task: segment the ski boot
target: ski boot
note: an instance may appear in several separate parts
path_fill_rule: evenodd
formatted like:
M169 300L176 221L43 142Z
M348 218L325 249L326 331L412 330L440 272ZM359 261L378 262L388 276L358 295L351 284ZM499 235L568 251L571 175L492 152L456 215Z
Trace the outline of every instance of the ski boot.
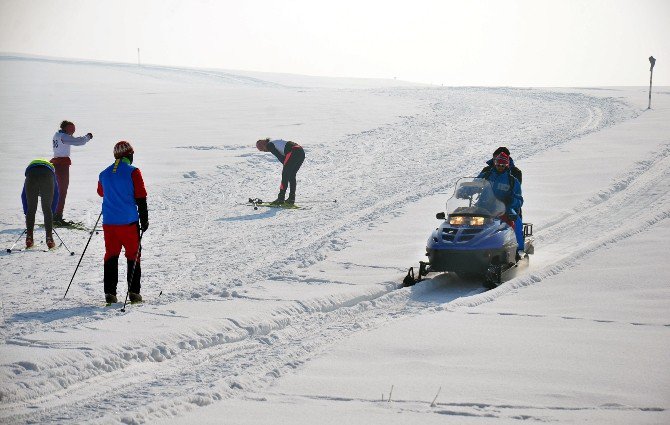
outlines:
M67 224L66 223L63 218L62 213L55 213L53 216L53 225L56 226L64 226Z
M77 222L66 220L62 217L62 214L55 214L53 220L53 226L56 227L72 227L81 225L82 224Z
M142 297L139 293L129 292L128 296L131 303L138 303L143 301Z
M34 240L32 235L28 235L27 237L26 235L26 242L25 240L26 247L27 249L33 247L34 245Z
M47 236L46 239L46 244L49 250L55 248L56 245L52 236Z
M278 195L277 199L271 202L272 205L281 205L285 203L285 191L280 191Z
M105 294L105 300L107 304L117 303L118 301L118 300L115 294Z
M288 197L285 202L286 204L290 205L294 205L295 203L295 193L290 193Z

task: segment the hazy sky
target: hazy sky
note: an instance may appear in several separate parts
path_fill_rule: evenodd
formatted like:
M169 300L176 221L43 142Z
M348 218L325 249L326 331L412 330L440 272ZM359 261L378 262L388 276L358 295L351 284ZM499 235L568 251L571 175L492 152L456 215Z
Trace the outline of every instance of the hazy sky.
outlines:
M335 0L328 1L308 0L190 0L0 0L0 51L51 56L129 62L137 62L137 47L141 49L142 62L167 65L278 72L331 76L392 78L445 85L569 86L648 85L649 71L648 56L653 55L659 60L654 72L655 85L670 85L670 0L520 0L516 1L420 0L397 1Z

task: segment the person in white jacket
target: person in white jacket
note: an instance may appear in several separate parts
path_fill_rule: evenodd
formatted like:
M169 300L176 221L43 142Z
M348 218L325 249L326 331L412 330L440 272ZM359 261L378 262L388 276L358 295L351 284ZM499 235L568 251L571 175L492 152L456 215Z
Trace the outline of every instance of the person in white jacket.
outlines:
M60 130L56 132L53 138L53 147L54 157L49 161L54 165L59 191L59 201L53 219L54 225L65 225L70 224L63 219L64 206L69 184L69 168L71 164L70 153L71 146L79 146L84 145L93 138L92 133L88 133L84 136L74 138L75 124L69 121L65 120L60 123Z

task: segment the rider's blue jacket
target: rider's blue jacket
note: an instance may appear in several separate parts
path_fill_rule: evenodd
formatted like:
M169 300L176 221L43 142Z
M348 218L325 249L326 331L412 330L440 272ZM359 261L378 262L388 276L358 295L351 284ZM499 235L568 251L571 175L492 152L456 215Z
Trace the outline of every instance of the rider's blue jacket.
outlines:
M510 169L508 166L501 174L494 168L480 173L477 177L484 178L490 182L495 196L506 205L506 213L510 218L518 216L520 209L523 204L521 185L517 179L510 174Z

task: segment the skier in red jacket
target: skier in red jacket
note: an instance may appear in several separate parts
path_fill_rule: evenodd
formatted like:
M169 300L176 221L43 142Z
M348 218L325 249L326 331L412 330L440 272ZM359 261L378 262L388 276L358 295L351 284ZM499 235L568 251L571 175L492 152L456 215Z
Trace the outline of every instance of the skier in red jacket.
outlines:
M102 213L105 244L104 269L104 287L106 303L117 303L118 259L123 246L127 262L127 279L129 291L128 295L131 302L141 302L140 287L141 270L140 263L140 231L145 232L149 226L147 204L146 200L147 194L140 170L132 165L134 152L132 146L127 141L119 141L114 148L115 162L100 173L97 192L103 198Z

